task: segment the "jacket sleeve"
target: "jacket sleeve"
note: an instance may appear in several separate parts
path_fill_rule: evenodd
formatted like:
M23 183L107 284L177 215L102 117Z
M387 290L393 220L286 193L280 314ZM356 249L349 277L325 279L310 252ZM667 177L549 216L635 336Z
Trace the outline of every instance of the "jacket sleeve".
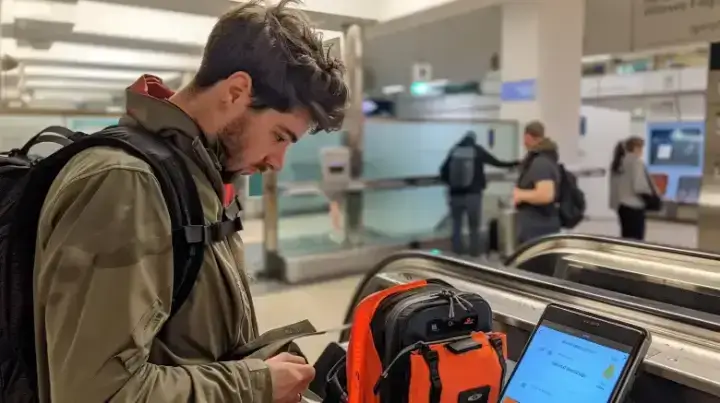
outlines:
M440 178L443 183L448 184L449 182L449 170L450 154L448 154L448 155L441 166L440 173Z
M173 274L170 220L156 178L146 171L125 167L114 167L67 181L56 190L44 207L40 220L36 284L36 298L45 305L44 318L39 320L44 328L50 384L49 399L54 403L219 402L272 403L272 385L267 365L261 360L245 360L181 366L156 365L148 361L150 348L167 318L171 303Z
M479 164L488 164L496 167L507 168L512 168L520 165L520 161L502 161L498 159L492 154L483 147L477 146L478 153L479 157L477 160Z
M638 159L633 165L632 171L631 171L633 187L635 194L642 195L652 195L654 192L653 184L650 181L643 162Z

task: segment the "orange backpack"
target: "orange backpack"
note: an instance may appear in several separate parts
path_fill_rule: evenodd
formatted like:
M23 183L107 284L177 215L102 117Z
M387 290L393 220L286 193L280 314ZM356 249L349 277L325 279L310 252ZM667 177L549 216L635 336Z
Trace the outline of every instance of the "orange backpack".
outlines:
M342 393L331 393L343 403L497 403L505 374L506 335L492 332L492 312L486 301L478 294L462 292L440 280L428 280L399 285L368 296L356 308L352 324L347 355L344 362L338 363L328 376L328 387L342 388ZM337 374L344 368L346 374ZM347 382L338 380L347 377Z

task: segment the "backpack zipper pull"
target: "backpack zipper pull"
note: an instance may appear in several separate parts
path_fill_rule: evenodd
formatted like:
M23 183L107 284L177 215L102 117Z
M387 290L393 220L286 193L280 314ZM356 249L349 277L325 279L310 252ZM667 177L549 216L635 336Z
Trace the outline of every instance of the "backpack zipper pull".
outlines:
M468 300L457 294L454 294L454 297L457 302L466 312L470 310L472 307L472 305Z

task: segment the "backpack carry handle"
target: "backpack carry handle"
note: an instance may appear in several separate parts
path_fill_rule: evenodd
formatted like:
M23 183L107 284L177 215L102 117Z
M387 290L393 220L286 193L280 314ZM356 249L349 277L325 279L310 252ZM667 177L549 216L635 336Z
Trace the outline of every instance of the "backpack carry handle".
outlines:
M79 134L67 128L60 126L49 126L32 137L21 149L17 150L16 155L27 156L30 151L30 149L36 145L43 143L50 142L64 146L71 144Z

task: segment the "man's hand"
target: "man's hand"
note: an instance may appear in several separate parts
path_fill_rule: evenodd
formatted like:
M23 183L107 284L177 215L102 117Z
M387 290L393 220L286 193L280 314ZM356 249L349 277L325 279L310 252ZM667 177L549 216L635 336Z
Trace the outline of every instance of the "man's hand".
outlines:
M308 387L310 383L314 378L315 374L314 368L306 362L304 358L287 353L282 353L265 361L268 366L271 374L273 399L274 403L295 403L300 401L300 396Z
M523 199L524 191L520 189L514 187L513 192L513 204L514 206L518 206L520 204L524 201Z

